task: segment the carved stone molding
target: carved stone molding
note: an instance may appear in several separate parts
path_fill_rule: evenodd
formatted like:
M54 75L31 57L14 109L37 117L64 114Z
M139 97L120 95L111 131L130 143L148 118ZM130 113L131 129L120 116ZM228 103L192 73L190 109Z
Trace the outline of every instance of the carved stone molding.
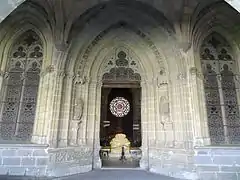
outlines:
M187 80L187 74L184 72L182 72L177 75L177 80L179 80L183 81Z
M204 78L204 77L201 71L200 71L195 67L191 67L189 71L191 76L195 76L200 79L203 80Z
M192 46L191 42L181 42L179 43L179 47L183 52L187 53L188 51L191 47Z
M161 54L156 46L149 37L138 29L135 28L128 24L124 23L124 27L129 29L143 40L153 52L155 56L158 61L159 65L163 67L164 65L163 58ZM81 59L81 63L80 61L79 64L81 67L82 68L86 66L85 65L89 56L93 50L93 49L97 44L98 46L99 41L102 40L105 35L113 29L116 29L123 26L121 23L118 23L111 26L107 29L101 32L91 43L85 50ZM80 70L80 67L78 67L79 68Z
M48 67L41 71L40 76L44 77L46 74L51 73L55 71L55 66L53 65L49 65Z
M77 85L77 84L80 85L84 85L87 81L87 77L86 76L82 76L78 74L77 73L74 77L74 84Z
M56 43L55 44L56 50L62 52L66 51L68 49L69 45L69 44L62 42L58 42Z

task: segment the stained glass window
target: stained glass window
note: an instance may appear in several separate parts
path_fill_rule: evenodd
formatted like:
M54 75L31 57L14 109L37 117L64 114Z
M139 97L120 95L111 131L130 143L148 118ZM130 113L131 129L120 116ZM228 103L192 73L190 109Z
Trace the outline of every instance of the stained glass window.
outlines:
M7 74L2 91L5 97L2 103L2 112L0 122L0 131L1 139L6 140L14 140L29 141L31 138L35 116L36 105L37 99L37 95L39 83L39 75L42 62L43 55L42 50L42 45L39 38L35 33L31 31L27 31L22 35L13 47L12 51L9 56L8 68L6 72Z
M212 144L234 144L240 142L240 130L239 107L237 95L238 89L236 85L236 65L234 57L232 55L232 49L224 38L217 33L213 33L205 40L201 48L201 58L202 66L204 77L204 83L206 103L208 119L209 132Z
M121 97L117 97L113 99L110 104L110 110L113 115L117 117L123 117L127 115L129 113L130 109L130 105L128 101L129 100L124 99L126 98Z

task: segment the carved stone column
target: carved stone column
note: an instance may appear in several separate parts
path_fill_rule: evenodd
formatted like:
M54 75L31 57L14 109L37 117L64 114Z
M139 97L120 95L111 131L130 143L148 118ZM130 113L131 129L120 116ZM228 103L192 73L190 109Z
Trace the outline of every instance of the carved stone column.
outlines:
M4 72L2 71L0 71L0 93L2 90L3 84Z
M56 81L54 82L56 83L55 88L54 108L53 117L53 121L51 123L50 133L49 138L50 138L49 142L52 147L57 147L58 143L58 135L59 131L60 115L61 115L60 112L62 96L62 92L63 80L65 76L65 73L62 71L57 71L55 74Z
M101 88L98 88L97 90L97 82L91 81L90 81L88 85L88 103L87 120L87 133L86 131L87 139L87 143L88 145L92 145L93 144L94 136L94 131L96 119L96 116L98 116L98 114L96 114L97 109L95 108L100 108L101 99L97 100L96 98L97 95L101 94ZM99 120L100 118L100 113L99 115ZM99 102L99 106L97 106L98 104Z
M142 144L141 148L142 152L142 157L140 161L140 167L143 169L148 169L149 167L149 134L150 134L149 130L150 126L148 122L148 92L147 83L143 82L141 84L142 89L141 106L141 117L142 135Z
M205 97L203 81L203 75L198 70L196 67L191 67L190 70L189 88L190 92L189 95L191 103L191 108L190 115L191 113L191 118L193 121L193 135L194 137L193 142L193 146L199 146L206 145L210 143L210 140L208 136L208 129L207 116L205 102Z
M42 144L49 144L50 133L50 129L52 121L54 109L54 101L56 85L56 73L54 70L54 66L50 65L52 66L47 67L41 74L39 86L37 106L36 111L36 115L33 133L32 140L33 143Z
M0 96L2 97L0 103L0 119L2 115L3 101L5 100L3 99L4 95L4 88L3 90L4 87L3 86L4 82L3 84L4 80L4 72L2 71L0 71Z
M98 169L101 168L102 164L101 164L102 162L100 158L99 152L101 148L100 143L100 129L101 111L101 90L102 82L100 81L96 83L96 87L95 85L97 91L95 103L96 104L96 108L95 112L96 112L95 116L94 125L94 132L93 149L93 157L94 155L93 163L93 167L94 169Z
M185 101L183 96L182 90L183 91L182 83L184 83L181 81L185 81L186 76L185 76L181 74L178 78L171 83L171 115L174 125L173 123L174 133L174 137L176 138L174 142L173 147L182 148L184 148L185 135L184 128L184 121L185 123L184 115L185 109L184 105Z

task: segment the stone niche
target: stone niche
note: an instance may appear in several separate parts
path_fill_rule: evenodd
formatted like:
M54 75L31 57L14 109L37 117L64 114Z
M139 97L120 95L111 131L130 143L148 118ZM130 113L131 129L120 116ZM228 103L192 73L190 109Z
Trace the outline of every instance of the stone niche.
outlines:
M53 177L57 177L66 176L79 173L87 172L92 170L92 148L88 147L72 147L59 149L51 149L46 145L24 144L0 144L0 175L28 176L37 177L47 177L45 178Z

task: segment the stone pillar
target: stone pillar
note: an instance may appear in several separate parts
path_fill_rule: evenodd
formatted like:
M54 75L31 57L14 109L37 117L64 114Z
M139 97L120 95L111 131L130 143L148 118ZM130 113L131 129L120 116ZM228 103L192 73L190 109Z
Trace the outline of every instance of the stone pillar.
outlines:
M143 169L148 169L149 167L149 131L150 126L148 122L148 94L147 83L143 82L141 84L142 91L141 104L141 118L142 136L142 148L141 146L142 153L142 157L140 161L140 167Z
M193 126L193 146L200 146L209 144L208 131L207 115L206 112L205 99L203 80L203 75L199 72L197 68L193 67L191 69L190 67L189 87L189 95L191 108L190 115L192 120Z
M50 126L51 128L50 127L49 143L51 147L55 147L55 149L58 145L58 140L59 126L60 116L62 111L60 111L61 105L62 95L62 91L63 81L65 74L63 71L59 71L54 75L56 76L55 79L56 79L55 84L56 82L55 89L54 99L53 112L53 119Z
M2 92L3 82L4 76L4 72L2 71L0 71L0 92Z
M98 95L96 94L101 94L101 88L97 89L97 82L91 81L88 85L88 95L87 116L87 127L86 131L87 135L87 144L89 145L93 145L94 136L94 132L96 117L96 106L97 108L96 104L101 102L101 99L100 102L97 102L96 96ZM100 105L99 106L100 108ZM100 117L99 118L100 120Z
M184 103L186 103L183 98L183 92L182 94L183 89L182 84L186 77L181 74L178 78L171 83L171 118L173 119L174 137L176 138L173 146L180 149L185 147L184 146L183 142L185 141L185 134L184 129L185 131L184 124L185 123L184 114L185 110Z
M2 97L0 103L0 119L2 115L3 104L4 98L3 100L4 96L4 88L3 90L4 86L3 88L4 82L3 84L4 80L4 72L0 70L0 96Z
M59 124L58 129L59 127L58 140L58 147L66 147L68 144L68 131L70 116L71 101L72 89L73 75L71 74L66 74L65 78L64 79L64 83L63 87L62 96L61 107Z
M94 169L98 169L101 168L102 164L100 163L102 162L100 158L99 152L101 148L100 143L100 129L101 111L101 88L102 84L101 82L97 82L96 87L97 93L96 95L96 99L95 103L96 107L95 112L96 112L95 116L94 125L94 132L93 149L93 158L94 156L93 163L93 167Z
M42 144L49 144L50 132L51 124L53 116L54 108L55 91L56 85L56 72L54 72L54 66L49 66L46 70L41 73L41 76L39 86L37 106L36 111L36 115L33 133L32 140L33 143Z
M155 83L151 82L147 82L147 95L146 99L147 107L147 117L149 137L149 146L154 146L156 142L156 123L155 125L156 119L156 101L157 103L156 94L156 88Z

